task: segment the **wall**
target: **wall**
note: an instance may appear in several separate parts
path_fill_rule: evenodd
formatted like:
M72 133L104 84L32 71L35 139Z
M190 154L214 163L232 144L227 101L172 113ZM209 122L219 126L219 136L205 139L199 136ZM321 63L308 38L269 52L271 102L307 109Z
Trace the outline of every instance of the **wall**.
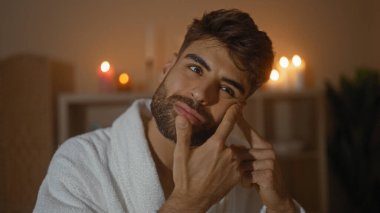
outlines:
M369 46L369 50L367 54L369 55L369 63L368 61L369 66L374 67L378 69L380 68L380 25L380 13L377 11L380 11L380 1L376 0L370 0L369 3L369 9L368 14L370 14L369 35L370 39Z
M309 75L313 77L316 88L323 88L323 84L326 79L335 81L339 75L344 73L351 74L356 67L365 65L380 68L379 53L380 44L377 39L380 35L380 16L375 8L380 8L378 1L372 0L361 1L351 0L322 1L302 0L279 1L275 0L238 1L228 0L215 1L185 0L178 1L174 0L159 1L155 0L99 1L76 1L72 0L60 1L39 0L35 1L20 0L3 2L0 7L0 59L19 53L33 53L59 59L73 64L76 69L76 92L97 92L96 69L102 60L108 59L115 65L117 70L126 70L131 73L136 87L148 79L145 75L146 37L147 29L154 32L155 73L179 46L186 28L194 16L198 17L206 10L236 7L251 13L260 27L269 33L274 43L275 50L278 56L282 55L291 56L296 52L306 59Z

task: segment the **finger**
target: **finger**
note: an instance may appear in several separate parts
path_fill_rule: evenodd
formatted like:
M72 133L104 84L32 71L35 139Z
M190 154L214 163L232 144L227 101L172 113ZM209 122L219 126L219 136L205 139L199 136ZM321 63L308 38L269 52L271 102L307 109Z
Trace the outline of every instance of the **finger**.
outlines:
M241 162L245 161L262 160L274 160L276 159L276 155L273 149L250 149L236 148L232 146L231 147L232 151L233 149L234 158L240 161Z
M247 141L250 143L252 149L253 148L257 148L261 149L265 148L269 148L268 144L263 138L259 136L259 134L255 131L253 129L244 118L243 116L239 117L239 118L237 122L239 128L240 128L244 135Z
M244 161L240 163L239 170L244 173L245 172L249 172L261 170L274 170L275 164L274 160L256 160L254 161Z
M192 127L189 123L185 118L181 116L177 116L175 120L176 134L176 145L174 151L174 158L177 160L186 159L189 154L190 147L191 141Z
M274 160L255 160L257 161L253 161L251 165L251 169L252 167L254 171L263 170L274 170L275 165Z
M272 170L257 170L259 171L254 171L250 174L252 174L252 183L257 183L262 189L262 187L265 188L271 187L273 186L274 178L274 174Z
M252 179L252 175L250 171L246 172L241 173L241 185L246 188L249 188L253 186Z
M232 151L233 149L234 154L234 158L240 161L250 161L254 160L254 158L250 152L250 150L248 149L236 148L233 146L231 146Z
M273 149L251 149L249 152L252 157L256 160L275 160L276 158L276 157L275 153Z
M252 172L254 170L253 165L253 161L244 161L243 163L242 161L239 167L239 170L243 173Z
M215 137L221 141L223 144L226 139L231 132L236 122L241 110L241 106L239 104L235 104L230 107L229 108L224 116L213 137Z

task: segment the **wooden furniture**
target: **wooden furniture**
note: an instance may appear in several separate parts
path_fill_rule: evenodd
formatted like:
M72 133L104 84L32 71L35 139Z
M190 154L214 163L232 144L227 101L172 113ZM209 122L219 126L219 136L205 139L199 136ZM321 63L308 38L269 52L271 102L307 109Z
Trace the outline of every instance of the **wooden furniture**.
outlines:
M139 98L149 97L151 96L147 94L112 93L108 94L82 95L62 94L58 100L58 142L61 144L70 137L100 128L110 126L115 119L124 112L133 101Z
M309 212L327 212L327 195L326 168L324 120L324 107L323 98L318 92L307 91L305 92L257 92L247 102L244 113L247 120L256 131L269 141L273 143L279 157L282 169L291 194ZM146 94L140 94L127 93L123 94L85 95L73 95L67 94L59 97L59 139L60 143L72 136L101 127L111 126L113 120L124 111L136 99L142 97L150 97Z
M31 55L19 55L0 61L0 169L0 212L31 212L34 207L39 187L47 171L48 165L56 146L56 97L61 92L69 92L73 90L73 68L69 65L42 57Z

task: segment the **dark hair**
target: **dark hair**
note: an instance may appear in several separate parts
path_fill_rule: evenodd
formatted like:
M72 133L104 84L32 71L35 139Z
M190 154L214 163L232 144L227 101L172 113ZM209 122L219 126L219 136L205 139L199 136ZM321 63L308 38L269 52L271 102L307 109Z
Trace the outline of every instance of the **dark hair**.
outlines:
M257 26L252 19L249 14L236 9L224 10L226 9L222 9L203 14L202 19L194 19L192 24L188 28L185 38L179 51L179 56L194 41L205 39L216 39L228 48L230 56L235 64L240 70L249 72L249 79L252 85L249 92L252 93L257 89L262 86L263 83L269 79L270 72L272 68L274 57L272 46L272 42L265 32L259 30Z

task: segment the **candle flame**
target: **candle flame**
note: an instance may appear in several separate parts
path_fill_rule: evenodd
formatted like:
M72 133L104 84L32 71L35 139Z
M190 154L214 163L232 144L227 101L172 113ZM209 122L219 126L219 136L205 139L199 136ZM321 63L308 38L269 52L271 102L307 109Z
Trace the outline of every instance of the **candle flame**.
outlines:
M294 55L292 59L292 62L295 67L300 67L302 63L302 60L300 56L298 55Z
M119 82L124 85L126 85L129 81L129 77L127 73L123 73L119 75Z
M103 61L101 64L100 68L103 73L109 72L110 68L111 67L109 62L107 61Z
M280 76L279 72L275 69L274 68L271 72L270 77L270 79L274 81L278 81Z
M284 57L281 57L279 62L281 67L283 68L287 68L289 64L289 61L287 57L283 56Z

